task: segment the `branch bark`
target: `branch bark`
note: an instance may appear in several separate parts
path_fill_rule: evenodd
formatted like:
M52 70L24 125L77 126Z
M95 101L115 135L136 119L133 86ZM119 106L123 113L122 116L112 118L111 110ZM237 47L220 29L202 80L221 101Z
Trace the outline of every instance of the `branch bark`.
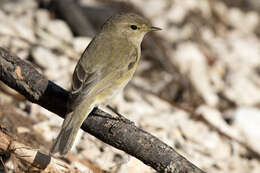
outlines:
M89 133L106 143L123 151L137 158L146 164L154 168L156 171L164 173L203 173L203 171L194 165L175 151L173 148L167 145L154 136L137 127L128 120L124 121L115 118L109 114L97 108L95 108L81 126L84 131ZM0 47L0 80L23 95L29 100L55 113L63 118L66 112L66 108L68 97L68 91L67 91L50 81L34 69L32 65L13 55L4 49Z
M24 161L37 168L41 170L43 170L47 172L60 173L64 173L73 171L73 169L66 163L58 159L51 157L40 152L30 147L16 141L6 133L4 127L3 128L1 123L0 126L0 139L1 143L0 144L0 148L1 152L5 152L9 154L11 154L22 161Z

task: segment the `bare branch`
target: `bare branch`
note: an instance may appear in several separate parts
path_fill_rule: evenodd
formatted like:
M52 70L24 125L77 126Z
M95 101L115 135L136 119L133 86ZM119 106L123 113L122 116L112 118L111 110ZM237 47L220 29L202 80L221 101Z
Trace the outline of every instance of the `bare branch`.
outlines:
M159 172L176 173L204 173L202 171L179 154L171 147L167 145L154 136L140 129L128 120L122 121L106 113L99 109L94 109L88 118L86 119L81 127L84 131L89 133L106 143L111 145L139 159ZM29 100L34 103L36 103L45 108L55 113L63 118L66 111L66 104L68 97L68 92L47 79L33 68L33 66L17 57L10 54L7 51L0 47L0 79L10 87L21 93Z
M1 140L0 146L0 150L5 152L6 153L14 155L17 158L30 164L31 165L47 172L59 173L63 173L72 171L72 169L69 165L62 161L44 154L30 147L16 141L9 136L10 135L5 134L3 129L0 123L0 142Z

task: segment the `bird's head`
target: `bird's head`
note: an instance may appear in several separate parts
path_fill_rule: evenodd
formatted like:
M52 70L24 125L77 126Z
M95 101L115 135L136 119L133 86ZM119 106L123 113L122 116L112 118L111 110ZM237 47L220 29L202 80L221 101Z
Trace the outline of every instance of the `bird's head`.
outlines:
M154 31L161 30L160 28L154 27L149 24L148 20L136 14L132 13L128 13L124 14L118 14L113 16L106 21L102 28L103 31L107 31L121 38L125 38L129 40L131 42L136 45L140 45L142 41L145 34L151 31Z

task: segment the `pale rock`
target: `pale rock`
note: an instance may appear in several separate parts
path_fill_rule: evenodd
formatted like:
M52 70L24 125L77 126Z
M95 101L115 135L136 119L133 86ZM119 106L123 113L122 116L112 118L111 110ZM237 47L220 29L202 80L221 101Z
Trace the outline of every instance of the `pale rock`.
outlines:
M214 33L212 30L212 29L205 27L201 27L202 32L201 33L201 38L206 41L209 42L213 40L215 40L216 35Z
M40 39L38 41L40 45L44 45L46 47L54 49L61 48L61 49L64 48L64 41L61 40L56 37L48 32L49 31L46 31L42 28L37 28L36 33L39 38Z
M212 125L217 128L221 131L227 134L235 139L240 140L241 140L239 132L231 127L224 121L222 116L220 112L219 111L215 109L205 105L202 105L196 110L197 114L198 114L202 116Z
M186 13L189 13L190 10L193 10L198 8L199 6L199 5L198 1L190 0L177 0L176 3L176 5L181 6L185 9Z
M83 6L99 7L100 7L101 4L102 6L102 2L101 2L94 0L86 0L88 1L84 0L80 0L79 3Z
M9 3L5 3L2 7L4 10L14 16L18 16L24 14L22 13L30 11L36 8L38 4L37 3L36 1L20 0L18 1L10 1Z
M9 23L3 20L3 21L0 22L0 34L2 35L11 36L15 36L15 34L16 34L14 30Z
M67 70L70 75L71 77L74 71L77 63L77 61L70 61L69 61L70 63L69 62L69 66L66 67Z
M50 16L49 11L48 11L44 9L38 9L35 14L36 21L38 25L38 27L45 28L48 24L50 21Z
M79 170L80 172L85 173L93 173L93 171L85 165L84 165L81 163L77 161L75 161L71 163L71 166Z
M208 19L210 19L212 16L212 12L210 11L212 11L210 7L211 7L211 5L209 1L198 1L198 7L201 12L203 16L204 17Z
M87 37L75 37L72 42L74 50L79 53L81 53L79 54L83 53L86 48L90 42L91 40L91 38Z
M12 38L9 36L5 36L7 35L4 36L0 36L0 43L1 47L5 48L9 46L11 44ZM1 29L1 25L0 27ZM1 35L1 32L0 34Z
M180 34L183 32L182 29L179 28L175 26L171 26L173 27L167 28L167 34L161 34L161 36L165 39L173 40L177 42L179 41L177 40L182 40L182 36L184 35Z
M51 129L48 121L45 121L38 123L34 125L33 126L34 131L35 131L43 136L47 141L52 141L55 137L56 139L57 134Z
M162 140L163 141L167 144L173 147L174 143L174 142L178 141L181 142L182 140L181 133L179 130L179 126L186 124L187 121L189 121L187 118L187 114L185 114L185 112L175 109L170 110L169 108L164 110L163 109L159 110L154 110L154 113L150 114L145 114L139 121L140 127L145 130L151 133Z
M53 68L48 68L44 70L44 74L49 80L53 81L59 85L61 84L63 79L61 79L62 74L60 70L58 69L60 68L51 69ZM39 65L39 62L36 63Z
M29 55L29 49L31 45L30 45L26 42L25 41L18 38L14 38L13 40L12 38L11 45L11 51L16 54L19 58L24 59L26 59Z
M153 67L152 66L153 64L149 61L148 61L141 59L141 61L138 65L138 68L136 69L135 76L136 78L136 75L140 74L140 73L149 69Z
M21 49L15 53L19 58L23 59L27 59L29 55L29 51L26 49Z
M20 22L18 22L14 20L9 20L7 24L8 25L10 26L13 31L14 31L16 35L21 37L22 38L29 41L30 42L34 43L36 40L34 33L34 32L31 27L24 24Z
M248 106L256 104L260 102L260 94L258 82L257 82L255 69L259 66L260 45L258 39L251 35L245 35L240 32L236 31L232 31L225 39L220 38L208 40L216 54L218 58L218 63L222 64L222 71L220 67L217 68L221 70L219 74L217 74L214 68L211 68L211 74L212 80L216 81L217 77L219 82L214 85L219 85L217 90L221 91L220 89L222 88L222 92L226 95L225 96L239 105L248 105ZM224 75L226 79L223 80ZM223 82L220 82L221 78Z
M84 155L82 156L90 160L94 160L99 157L102 153L100 149L101 147L102 149L102 144L99 142L95 142L95 140L93 136L89 136L91 135L85 133L83 136L84 138L79 143L76 147L77 148L83 149L82 150L81 154Z
M7 168L11 170L14 170L15 169L14 164L12 160L13 159L8 159L5 163L5 168Z
M216 161L214 160L208 151L204 151L207 150L199 143L195 143L194 141L190 140L184 140L186 141L182 144L181 144L183 149L176 151L179 153L184 157L197 166L202 169L205 170L205 168L209 167L213 167L210 165L214 165ZM207 168L206 170L208 170Z
M68 74L67 74L64 79L60 80L57 81L57 84L61 86L65 89L69 91L71 90L71 85L72 75Z
M224 94L231 100L235 102L237 105L244 106L251 106L260 103L260 92L259 87L255 85L252 81L245 76L242 76L237 74L230 77L230 83L231 83L230 87L229 87L224 90Z
M126 164L122 165L118 172L119 173L135 173L140 172L145 173L149 173L153 172L153 169L144 164L140 161L133 157L131 157L129 162Z
M255 32L255 28L256 30L259 26L259 16L257 12L251 11L247 13L245 17L245 22L246 22L245 24L247 27L245 31L249 33L250 32Z
M132 3L136 4L138 6L142 6L142 10L145 15L149 17L153 17L160 14L162 10L163 12L164 10L167 6L167 4L166 3L162 3L161 1L154 0L146 1L145 3L142 1L136 0L132 0ZM152 9L154 10L151 10Z
M33 8L32 10L28 10L25 12L23 14L12 17L12 20L14 20L24 25L33 30L34 29L35 21L34 22L35 16L35 11Z
M72 161L71 166L77 169L78 170L80 171L78 172L87 173L93 173L93 171L85 165L81 164L83 163L77 162L73 162Z
M226 21L227 19L225 17L228 13L229 12L228 8L225 3L222 2L222 1L218 1L214 4L213 8L215 9L213 9L218 16L222 17L222 20Z
M252 84L253 82L256 86L260 87L260 81L259 74L255 72L256 73L251 74L251 77L250 77ZM255 70L255 69L254 68L254 70Z
M75 65L73 64L72 64L71 60L66 56L59 56L58 61L59 67L62 69L67 70L68 67L72 65Z
M150 101L149 102L148 104L152 107L158 111L168 111L172 106L167 102L163 100L158 97L151 94L146 94L146 99Z
M258 173L260 169L259 161L257 159L253 159L253 161L252 159L250 163L252 164L250 164L251 168L249 169L251 169L251 173Z
M30 133L31 132L30 129L27 128L22 126L20 126L16 128L17 132L17 133L21 134L22 133Z
M234 127L239 130L245 139L244 141L249 145L256 151L258 151L259 154L260 152L260 130L259 126L260 122L260 110L255 108L249 107L240 107L242 108L238 108L234 113Z
M171 8L167 14L168 18L168 20L169 20L175 23L181 23L183 21L187 14L187 12L184 8L183 6L179 6L175 5L176 6L171 6Z
M211 132L204 138L207 140L204 140L203 145L205 146L206 150L206 152L210 153L213 158L217 160L220 159L227 159L229 158L231 153L232 153L232 149L230 148L229 144L225 143L218 133L216 132ZM221 148L221 150L217 150L220 148Z
M222 91L224 90L226 86L225 81L223 81L223 77L224 79L226 72L227 74L227 69L225 68L225 64L221 61L217 60L212 66L209 70L209 73L211 81L213 85L214 90L217 91Z
M45 120L44 118L44 121L48 121L49 126L56 127L60 128L62 124L63 120L64 119L60 117L53 113L42 107L38 107L38 112L39 110L38 114L43 115L45 115L43 116L47 119ZM57 135L58 131L53 130ZM33 117L31 118L37 119L37 117ZM35 116L38 116L36 113Z
M227 16L229 20L228 22L235 27L240 28L241 28L242 25L245 25L240 21L243 20L244 16L242 12L242 11L237 8L232 8L230 9L229 10L228 16Z
M59 85L66 89L70 89L72 76L72 73L69 73L67 69L63 68L62 68L59 66L58 67L53 69L51 68L46 69L44 72L44 73L46 77L54 82ZM59 65L60 62L60 61L55 62Z
M117 167L117 164L113 162L114 154L114 153L110 151L106 151L106 147L105 150L100 157L96 158L95 162L99 165L101 165L101 167L105 170L109 170L114 168Z
M228 65L232 68L236 68L237 66L238 73L241 69L252 68L253 68L259 65L260 65L259 57L260 53L260 44L258 39L251 35L247 36L245 36L242 34L238 32L232 32L228 37L227 41L232 48L229 54L229 56L231 56L231 58L225 60L231 64Z
M47 27L46 29L53 35L59 39L59 40L63 40L69 42L71 42L73 39L73 35L69 27L64 21L58 20L51 20L46 27Z
M146 114L145 119L140 120L140 124L139 126L143 129L149 132L154 135L167 144L171 146L174 144L173 141L174 140L169 139L169 134L173 133L173 131L177 128L176 126L178 123L173 124L174 121L171 120L169 114L166 114L167 118L157 117L159 116L147 115Z
M195 31L194 25L190 24L188 24L184 26L181 28L176 29L178 30L172 30L174 27L171 28L170 32L175 32L175 37L169 37L175 41L188 39L192 37ZM170 36L174 34L173 33L171 34L170 35ZM168 38L167 36L166 34L166 38Z
M158 27L163 29L165 31L161 32L157 32L158 35L163 36L165 35L163 34L166 30L167 32L168 26L168 20L161 20L161 18L165 18L165 19L169 17L167 14L166 12L166 14L162 14L149 18L152 19L152 25L154 26L158 26Z
M34 49L33 47L32 54L33 58L38 65L46 69L56 70L57 71L58 69L57 56L48 49L43 47L35 47Z
M133 121L136 123L139 121L142 116L148 116L150 112L151 113L155 111L154 110L151 106L144 102L135 102L131 103L128 107L128 109L124 109L126 110L122 111L127 113L123 113Z
M241 156L234 156L236 157L232 157L232 159L228 158L230 159L220 160L221 161L217 162L218 168L219 166L222 171L222 172L237 173L242 173L249 172L251 173L251 170L253 170L253 165L251 165L251 161L249 161L246 159L242 159Z
M75 65L75 61L71 61L68 57L63 56L59 56L57 63L58 63L59 67L59 71L58 73L54 71L57 71L57 69L50 70L49 73L47 70L46 72L50 75L48 76L52 76L53 80L55 80L57 83L58 84L66 89L70 89L71 85L72 75L74 71Z
M202 145L203 145L204 141L209 134L208 128L200 123L196 123L192 121L188 120L185 122L183 122L179 124L180 126L180 128L185 137L186 137L191 140Z
M230 51L230 46L228 44L226 39L220 37L212 36L207 38L205 34L202 35L206 37L203 37L206 42L211 46L211 49L216 57L222 62L223 62L224 68L227 65L229 60L230 60L229 56L231 49Z
M8 104L13 102L12 96L11 98L10 95L6 94L6 93L1 91L0 94L0 104L4 104L8 103ZM5 83L4 85L1 81L0 83L0 87L2 91L2 86L5 85Z
M167 85L171 82L172 82L173 76L170 74L164 71L159 72L153 75L156 80L150 80L146 78L143 78L139 77L139 75L141 72L141 70L145 70L145 68L151 68L150 63L144 63L144 65L141 65L142 63L141 61L140 65L140 68L138 68L135 74L135 75L130 82L130 84L132 83L137 86L148 90L149 91L153 93L160 93L165 87ZM158 78L162 80L160 82L156 82ZM143 69L140 69L141 68Z
M231 8L227 16L228 22L235 27L245 33L249 33L255 30L255 29L258 25L259 18L256 12L249 12L244 14L240 9L236 8Z
M128 162L128 158L129 156L123 152L110 146L106 144L101 141L94 139L96 138L85 133L77 146L82 152L81 152L83 157L93 161L96 164L100 166L100 168L104 169L105 170L112 170L118 167L119 165L117 164L124 164ZM115 157L115 155L120 155L120 160L114 161Z
M59 85L65 88L65 89L69 89L70 87L72 76L73 70L74 72L74 66L72 69L71 67L74 62L71 62L68 57L64 56L60 56L56 58L54 63L55 63L57 67L53 68L49 68L45 69L44 74L51 80L55 82ZM57 71L58 69L58 73Z
M8 16L4 11L0 10L0 20L3 20L7 18Z
M190 79L197 90L201 95L207 104L211 106L215 106L218 102L218 97L214 91L210 83L210 80L208 74L208 66L206 61L206 57L204 56L196 45L192 43L184 43L180 45L179 45L176 51L174 61L179 65L180 69L183 74L188 74Z
M169 74L168 72L160 71L162 72L158 72L157 75L157 79L158 79L162 80L160 82L152 81L151 79L150 84L150 91L152 91L154 93L160 93L171 81L172 83L173 78L172 74ZM152 86L154 87L151 87Z
M121 114L126 116L127 117L132 121L136 123L138 123L142 117L143 116L147 116L153 114L155 111L151 104L149 104L145 98L145 96L141 94L137 91L132 88L127 88L124 93L129 101L126 101L123 97L122 98L123 94L122 92L116 97L110 102L115 104L113 105L117 105Z

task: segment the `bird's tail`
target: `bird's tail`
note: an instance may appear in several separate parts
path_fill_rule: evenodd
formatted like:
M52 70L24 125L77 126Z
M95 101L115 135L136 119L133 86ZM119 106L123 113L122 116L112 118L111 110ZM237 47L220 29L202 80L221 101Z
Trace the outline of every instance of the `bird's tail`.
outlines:
M53 155L56 153L58 153L62 156L68 153L68 152L71 148L73 144L77 134L82 124L94 107L94 104L90 102L84 102L84 101L76 107L72 113L67 114L63 123L62 128L51 149L50 154Z

